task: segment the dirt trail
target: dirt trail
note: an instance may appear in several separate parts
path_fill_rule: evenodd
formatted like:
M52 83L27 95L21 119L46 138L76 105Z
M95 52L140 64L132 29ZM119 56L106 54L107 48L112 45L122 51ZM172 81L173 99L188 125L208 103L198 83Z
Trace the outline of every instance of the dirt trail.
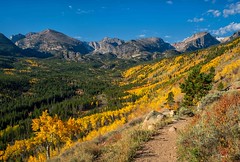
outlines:
M134 161L137 162L176 162L177 160L177 150L176 146L177 138L177 133L178 131L183 129L186 124L189 123L190 118L185 118L187 119L180 120L164 127L163 129L159 129L157 135L156 135L149 141L144 144L143 144L142 148L138 151L136 157ZM176 128L175 130L173 129Z

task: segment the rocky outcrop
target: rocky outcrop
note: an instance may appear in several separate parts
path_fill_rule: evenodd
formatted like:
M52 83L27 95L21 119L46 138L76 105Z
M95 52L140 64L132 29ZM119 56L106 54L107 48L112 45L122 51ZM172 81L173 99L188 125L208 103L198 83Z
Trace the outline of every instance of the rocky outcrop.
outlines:
M42 52L50 53L56 56L61 56L65 58L66 59L74 60L79 59L81 59L81 56L86 54L92 51L93 50L87 43L79 41L64 34L50 29L38 33L34 33L26 35L26 38L20 40L16 42L16 45L23 49L33 49Z
M154 53L162 53L168 50L175 49L170 44L165 42L160 38L143 38L145 39L133 40L129 41L117 47L118 55L118 57L130 59L131 58L142 59L149 60L153 58Z
M22 34L18 34L10 36L10 40L14 43L15 43L20 40L26 38L26 36Z
M173 44L177 51L182 52L187 52L192 51L209 47L213 45L219 44L220 42L214 37L210 34L206 32L203 32L195 34L194 35L186 39L182 42L177 43Z
M100 53L104 54L109 53L117 53L116 47L121 45L125 43L124 41L117 38L111 38L105 37L104 39L98 42L90 42L89 45L93 48L95 53Z
M239 37L240 37L240 30L236 32L232 35L232 36L224 38L222 41L222 43L226 43L231 41Z
M98 42L90 42L89 45L94 48L94 52L106 54L104 53L110 53L115 54L118 58L129 59L141 59L148 60L153 59L157 57L163 57L162 53L168 50L172 50L175 48L170 45L170 44L165 42L160 38L147 38L136 40L131 40L126 42L117 38L112 38L114 39L108 38L104 38L102 41Z
M153 110L153 111L150 112L145 118L142 124L142 127L145 129L154 130L156 124L160 122L161 121L166 118L166 116L159 112Z
M157 124L158 124L163 120L167 118L171 118L175 115L175 111L167 109L163 109L159 112L154 110L152 111L148 114L146 116L142 124L142 127L143 129L154 130Z
M168 57L173 55L178 54L170 44L165 42L160 38L147 38L135 40L131 40L126 42L123 40L116 38L109 38L107 37L102 40L98 42L92 42L86 43L67 36L62 33L50 29L37 33L29 33L24 36L20 34L11 37L13 42L19 47L23 49L32 49L41 52L50 53L56 56L60 56L66 59L73 60L80 60L89 59L89 57L84 57L86 54L94 56L99 56L99 54L109 54L114 55L118 58L123 59L148 60L150 60L161 57ZM169 50L171 52L164 53Z

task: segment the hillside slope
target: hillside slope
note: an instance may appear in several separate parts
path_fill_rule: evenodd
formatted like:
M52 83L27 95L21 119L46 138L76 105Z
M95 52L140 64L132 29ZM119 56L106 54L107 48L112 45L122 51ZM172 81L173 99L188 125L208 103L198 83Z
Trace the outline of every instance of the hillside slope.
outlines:
M36 151L41 145L43 151L45 145L49 138L55 142L51 143L56 147L60 147L65 149L70 148L77 139L81 142L90 140L116 129L120 126L129 121L143 115L151 110L159 110L166 107L166 99L169 92L173 92L175 103L171 108L174 109L178 109L184 95L180 91L179 85L187 77L190 70L197 65L201 67L202 72L208 73L211 67L215 67L215 73L213 90L215 90L221 82L223 85L223 89L228 87L240 80L240 38L239 38L229 43L216 46L200 51L181 55L176 57L168 58L155 62L136 66L122 73L122 78L119 83L116 79L113 83L125 88L125 95L117 99L125 101L121 108L102 112L80 118L71 118L65 121L60 120L57 116L53 118L46 112L43 113L41 117L33 120L34 136L29 139L15 142L16 145L8 146L5 152L2 156L3 159L11 159L16 156L20 156L22 152L14 152L17 150L23 150L26 155L25 159L30 157L30 160L39 159L46 159L46 152L40 151ZM59 154L59 149L51 149L51 155L55 155ZM50 138L52 137L47 135L50 130L54 136L59 138ZM48 119L52 121L50 125L42 119ZM35 155L30 154L34 149L35 151ZM62 132L57 130L61 128ZM42 127L47 128L49 129L42 129ZM23 148L28 148L27 150Z
M12 42L5 36L1 33L0 34L0 55L9 56L15 56L20 55L21 50Z
M240 80L240 69L239 65L240 61L240 39L236 39L228 44L209 48L204 50L167 59L164 59L154 63L140 65L126 70L123 74L123 79L121 83L122 86L127 86L132 85L132 88L128 89L129 96L125 96L124 99L132 97L130 95L135 95L137 99L135 102L130 102L123 108L120 110L125 111L125 116L123 119L129 121L143 115L152 110L160 110L166 106L166 101L167 95L170 91L174 93L176 104L171 107L172 109L179 108L179 105L182 100L183 96L179 87L179 83L183 82L184 78L188 75L188 73L194 66L198 65L202 66L202 72L208 72L211 67L215 67L216 73L214 80L213 91L215 91L218 87L219 83L223 83L224 87L223 89L231 85ZM81 156L76 150L81 151L88 148L86 148L85 144L82 145L78 142L78 147L76 146L65 151L58 157L61 161L75 159ZM116 147L115 143L109 145L104 143L98 148L97 146L91 149L100 151L102 147L109 150L111 153L111 148L117 147L119 150L123 149L122 154L128 154L123 150L128 150L128 148L121 148L121 145ZM97 135L101 140L101 135L108 131L100 129L93 134L89 133L90 139L94 139ZM118 133L114 135L108 140L112 141L115 137L118 140L124 139L125 134ZM114 128L115 129L117 125L122 125L117 122L113 122ZM81 155L85 155L88 153L82 153ZM108 127L104 127L109 131ZM162 138L160 134L158 138ZM131 147L130 145L125 147ZM101 153L105 155L105 152Z

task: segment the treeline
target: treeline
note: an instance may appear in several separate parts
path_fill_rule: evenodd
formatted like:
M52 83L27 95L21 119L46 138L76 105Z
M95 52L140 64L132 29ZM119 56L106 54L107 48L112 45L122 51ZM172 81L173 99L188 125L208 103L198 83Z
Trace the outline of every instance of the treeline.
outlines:
M1 116L0 121L0 149L4 150L8 144L15 140L26 139L32 137L31 123L32 119L39 117L43 111L48 110L51 116L57 114L61 120L65 121L72 117L76 118L85 116L99 112L118 109L122 107L122 102L128 102L118 99L126 95L123 89L120 89L118 85L112 84L112 78L109 76L115 71L103 71L95 68L91 65L72 62L64 62L57 60L41 60L36 62L27 60L21 58L17 61L10 64L13 68L13 75L4 74L4 68L2 67L0 71L0 101L1 105L0 112ZM104 94L106 102L104 105L99 97L97 97L102 94ZM30 72L26 73L21 73L20 71L25 69L30 69ZM33 67L27 62L34 63L34 67Z

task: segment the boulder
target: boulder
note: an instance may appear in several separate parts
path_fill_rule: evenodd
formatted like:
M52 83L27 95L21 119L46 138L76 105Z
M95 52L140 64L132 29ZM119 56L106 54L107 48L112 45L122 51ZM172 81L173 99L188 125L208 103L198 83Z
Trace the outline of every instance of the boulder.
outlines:
M166 108L165 108L160 111L163 115L164 115L168 117L172 117L177 113L173 110L170 110Z
M177 131L177 128L173 126L169 128L169 132L173 132Z
M161 121L165 118L167 117L163 114L154 110L150 112L145 118L142 124L142 127L150 130L153 130L156 124Z

